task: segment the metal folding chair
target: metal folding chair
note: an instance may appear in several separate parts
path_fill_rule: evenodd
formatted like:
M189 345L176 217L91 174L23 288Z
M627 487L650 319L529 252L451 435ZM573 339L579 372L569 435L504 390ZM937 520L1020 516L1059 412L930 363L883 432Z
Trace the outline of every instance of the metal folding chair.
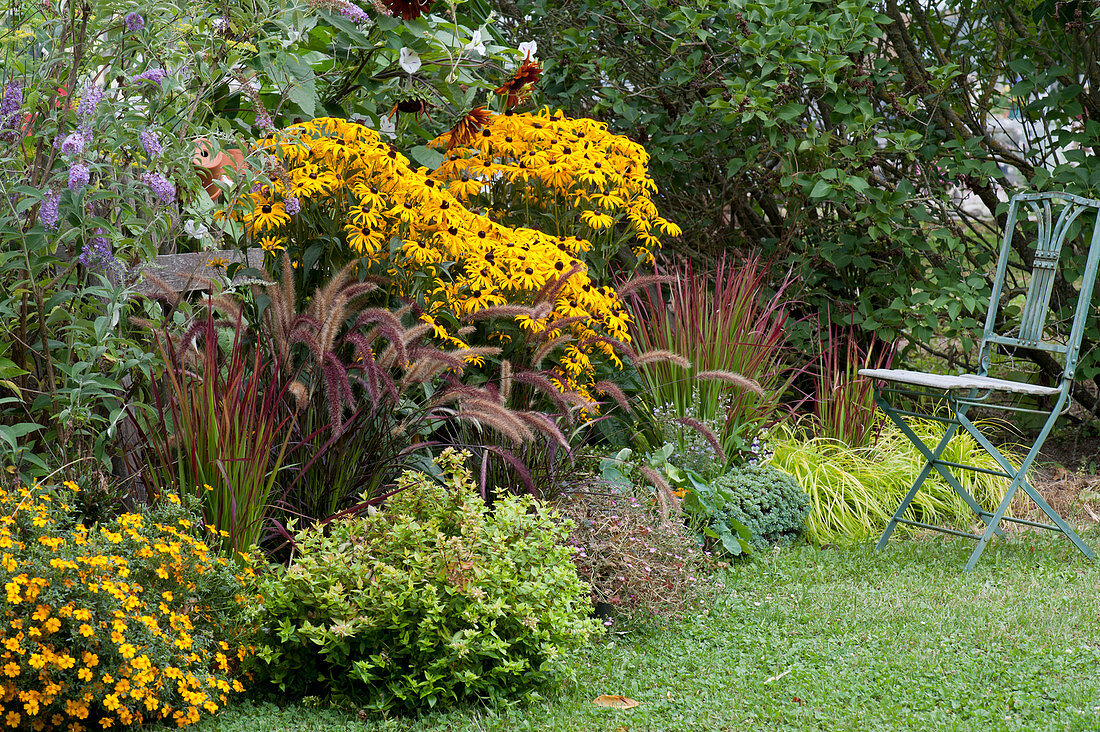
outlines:
M1063 193L1028 193L1012 198L981 344L979 366L975 374L950 376L895 369L861 369L858 374L875 380L875 402L924 455L926 462L875 547L881 551L899 523L971 538L978 542L963 571L970 572L993 535L1002 535L1002 520L1062 532L1091 561L1096 557L1075 532L1027 481L1026 475L1059 416L1067 406L1100 259L1100 201ZM950 485L986 525L984 533L974 534L904 518L913 499L934 469ZM1048 415L1039 433L1019 467L1014 467L967 416L974 406ZM1064 243L1073 233L1082 232L1090 222L1092 231L1076 307L1068 335L1046 333L1051 298ZM1056 386L1043 386L988 376L994 350L1044 350L1063 363L1060 381ZM971 470L1001 476L1011 481L1002 500L992 513L980 506L950 470ZM1000 471L940 459L951 439L961 428L971 435L999 463ZM1045 523L1004 516L1017 490L1022 488L1052 523ZM931 419L947 424L944 435L935 446L926 445L907 424L904 417ZM933 397L948 407L948 414L920 412L893 406L886 397L916 398ZM1022 298L1026 282L1026 296L1018 317L1009 322L1000 305L1010 271L1013 278L1009 296L1018 288ZM1018 225L1028 219L1035 223L1035 246L1013 240ZM1052 409L1035 409L1019 403L1022 396L1053 400ZM1006 405L989 400L994 393L1017 395ZM1019 297L1009 299L1016 307ZM1017 222L1021 210L1025 218Z

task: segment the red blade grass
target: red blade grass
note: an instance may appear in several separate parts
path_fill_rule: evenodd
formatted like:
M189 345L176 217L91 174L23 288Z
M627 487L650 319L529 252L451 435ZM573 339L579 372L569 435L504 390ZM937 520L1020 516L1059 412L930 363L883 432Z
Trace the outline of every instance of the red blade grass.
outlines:
M782 392L791 377L783 362L788 315L784 306L790 279L783 281L775 292L767 291L767 265L756 256L737 264L723 258L711 274L698 273L689 262L674 269L669 301L660 295L664 287L650 287L630 296L637 319L632 333L639 352L673 353L678 360L641 358L639 369L656 404L673 404L678 415L703 420L725 420L721 436L727 458L735 451L740 436L748 429L772 421ZM709 378L718 374L735 375L744 381L739 387L728 378ZM724 398L730 401L727 413L719 414Z
M258 349L245 346L242 324L235 324L232 346L228 354L218 346L218 322L210 315L189 332L191 343L182 343L179 349L165 347L166 334L156 334L166 367L162 383L154 383L154 396L160 425L146 425L147 449L157 462L152 470L153 493L168 491L199 496L206 525L220 536L224 546L234 551L245 551L259 542L275 479L286 452L291 415L284 402L286 389L272 382L277 370Z
M826 332L828 339L822 346L814 379L814 408L813 431L815 436L833 439L855 448L870 447L877 439L880 424L876 418L872 380L857 376L860 368L888 368L894 355L894 347L887 347L873 338L867 350L861 350L854 327L840 328L830 324Z

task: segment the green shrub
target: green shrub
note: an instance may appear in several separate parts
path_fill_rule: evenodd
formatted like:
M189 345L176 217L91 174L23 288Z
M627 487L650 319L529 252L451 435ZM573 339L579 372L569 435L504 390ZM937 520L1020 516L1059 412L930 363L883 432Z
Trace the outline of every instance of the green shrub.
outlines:
M809 498L791 475L772 467L753 464L746 464L734 467L712 481L706 489L693 488L684 504L691 515L693 508L705 506L711 510L708 516L699 516L707 526L721 535L735 530L739 524L751 533L750 543L756 550L790 542L801 534L805 520L810 511ZM700 493L706 493L708 501L702 501Z
M284 572L260 579L265 600L255 619L266 637L257 652L259 673L282 690L296 694L330 694L378 709L427 707L468 699L497 699L526 693L553 676L563 654L585 642L600 626L589 617L589 588L578 579L569 548L562 545L568 533L553 511L527 496L499 500L490 512L475 492L464 454L448 449L435 461L443 476L442 487L422 472L406 471L398 480L399 492L376 514L330 523L324 532L311 529L298 533L295 562Z
M772 430L768 442L774 450L773 464L792 474L811 498L812 511L806 522L807 537L814 543L853 543L870 539L882 532L925 463L923 455L892 423L885 422L876 442L871 447L855 448L833 439L808 437L788 429ZM977 519L970 506L934 471L912 501L907 517L918 521L968 530ZM1008 485L1006 478L981 472L953 470L961 485L988 511L1001 500ZM942 456L943 460L995 470L1000 467L969 434L961 433L953 437ZM933 445L942 438L944 426L931 420L913 419L908 423L927 445ZM1004 453L1016 465L1021 461L1014 449ZM898 531L908 530L903 524Z

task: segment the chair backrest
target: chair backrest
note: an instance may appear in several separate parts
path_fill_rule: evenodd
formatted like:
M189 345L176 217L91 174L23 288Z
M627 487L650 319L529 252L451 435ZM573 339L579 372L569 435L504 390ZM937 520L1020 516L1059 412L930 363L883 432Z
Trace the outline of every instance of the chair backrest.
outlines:
M1050 352L1064 363L1063 380L1072 380L1090 307L1100 254L1100 201L1064 193L1049 192L1017 194L1011 200L981 346L980 375L988 372L992 352L995 347L1036 349ZM1080 277L1076 306L1068 332L1048 333L1048 316L1060 261L1074 254L1073 247L1063 256L1063 245L1071 236L1075 241L1085 235L1089 235L1085 268ZM1006 293L1006 280L1011 276L1013 289L1026 287L1026 295L1018 317L1009 321L1001 317L1002 298ZM1015 233L1029 221L1034 227L1034 243L1021 242ZM1072 273L1069 284L1077 284L1078 275ZM1014 306L1018 301L1018 296L1008 298Z

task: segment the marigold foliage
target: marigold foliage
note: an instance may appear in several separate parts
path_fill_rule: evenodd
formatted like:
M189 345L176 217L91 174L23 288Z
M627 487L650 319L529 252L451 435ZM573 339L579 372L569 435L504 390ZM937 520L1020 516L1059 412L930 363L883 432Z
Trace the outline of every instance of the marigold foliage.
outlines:
M225 706L229 694L244 690L235 672L249 651L239 643L245 589L253 572L216 555L202 539L195 537L193 515L172 501L145 514L128 513L100 526L84 527L69 503L79 486L69 481L61 488L0 489L0 579L7 597L0 618L0 721L13 728L82 730L162 720L184 727Z
M643 148L589 120L572 120L545 110L537 114L480 115L469 146L453 149L438 170L413 169L407 159L363 125L335 118L320 118L285 129L261 143L280 160L270 184L250 193L239 213L249 234L273 254L284 246L291 255L302 259L305 240L341 238L345 243L343 263L359 257L392 282L391 295L417 298L424 307L423 321L432 326L436 338L461 348L469 344L460 332L463 317L494 306L548 304L543 310L513 317L518 333L539 341L565 334L572 338L556 355L558 386L581 391L595 380L596 361L622 366L612 342L629 342L630 315L613 288L599 283L592 273L607 266L609 246L619 246L626 229L640 262L659 246L658 231L676 235L679 228L659 216L650 196L655 187L646 170L648 159ZM290 217L285 203L293 196L302 205L301 215ZM527 226L516 224L518 212L529 214ZM512 336L496 333L491 338L506 344Z

